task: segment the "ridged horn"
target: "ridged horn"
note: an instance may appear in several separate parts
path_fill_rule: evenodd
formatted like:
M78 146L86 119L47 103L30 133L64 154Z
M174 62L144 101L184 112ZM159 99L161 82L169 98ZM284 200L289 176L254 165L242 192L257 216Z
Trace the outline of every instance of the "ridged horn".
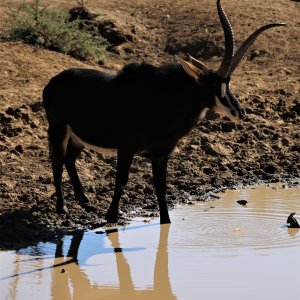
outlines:
M229 75L231 75L234 71L242 59L249 48L251 46L261 33L265 32L264 31L273 27L280 26L284 26L287 24L283 23L273 23L265 25L258 29L247 38L239 48L235 54L232 60L230 68Z
M234 36L232 28L230 22L225 13L221 5L221 0L217 0L217 7L220 20L223 28L225 39L225 51L223 59L219 68L217 71L217 75L223 78L227 78L228 76L231 63L234 52Z

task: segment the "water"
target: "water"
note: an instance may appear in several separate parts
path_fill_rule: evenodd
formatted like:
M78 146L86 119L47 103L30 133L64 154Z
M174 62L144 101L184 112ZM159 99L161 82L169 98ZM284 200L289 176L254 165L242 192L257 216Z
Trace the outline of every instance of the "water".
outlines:
M160 226L156 220L137 219L125 228L103 228L80 235L67 236L57 244L44 243L18 251L0 251L0 299L123 299L203 299L207 300L211 299L300 300L300 230L286 228L286 217L292 212L298 212L300 221L300 189L276 189L261 187L257 189L232 190L220 195L222 199L212 202L179 207L171 211L172 224ZM248 201L246 206L239 205L236 200L244 199Z

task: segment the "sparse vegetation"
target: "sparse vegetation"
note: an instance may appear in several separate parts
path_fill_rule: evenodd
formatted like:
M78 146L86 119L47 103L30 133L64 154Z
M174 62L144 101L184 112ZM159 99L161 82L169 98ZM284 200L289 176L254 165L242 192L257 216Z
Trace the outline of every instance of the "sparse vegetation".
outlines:
M27 43L40 46L49 49L67 54L81 60L103 60L107 55L106 47L108 43L99 33L88 28L78 19L70 21L68 12L56 11L42 5L42 0L35 0L31 3L21 0L17 8L10 9L8 13L9 37L15 40L21 40Z

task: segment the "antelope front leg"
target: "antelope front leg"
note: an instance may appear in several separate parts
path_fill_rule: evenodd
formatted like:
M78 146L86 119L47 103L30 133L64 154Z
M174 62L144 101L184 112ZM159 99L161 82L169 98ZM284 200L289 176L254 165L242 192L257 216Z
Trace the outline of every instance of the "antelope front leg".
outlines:
M123 188L127 183L129 174L129 170L133 159L134 154L126 151L118 150L117 169L115 187L113 199L109 208L106 215L106 219L108 223L116 223L118 220L118 212L119 202L122 194Z
M168 212L168 209L166 199L166 179L167 167L168 157L164 157L162 158L156 158L152 159L152 168L154 185L157 198L159 204L160 216L160 223L162 224L171 223Z

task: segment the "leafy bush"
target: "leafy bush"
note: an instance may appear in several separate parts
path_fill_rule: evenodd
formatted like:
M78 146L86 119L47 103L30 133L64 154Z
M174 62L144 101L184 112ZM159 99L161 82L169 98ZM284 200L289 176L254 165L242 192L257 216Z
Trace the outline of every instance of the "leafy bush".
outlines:
M70 55L78 59L85 60L92 59L103 60L107 55L106 48L108 44L106 40L98 34L98 32L92 31L78 19L69 22L69 16L67 12L56 11L41 6L41 0L35 0L31 3L27 3L23 0L21 1L16 9L12 9L8 12L9 32L10 38L17 40L21 40L25 42Z

